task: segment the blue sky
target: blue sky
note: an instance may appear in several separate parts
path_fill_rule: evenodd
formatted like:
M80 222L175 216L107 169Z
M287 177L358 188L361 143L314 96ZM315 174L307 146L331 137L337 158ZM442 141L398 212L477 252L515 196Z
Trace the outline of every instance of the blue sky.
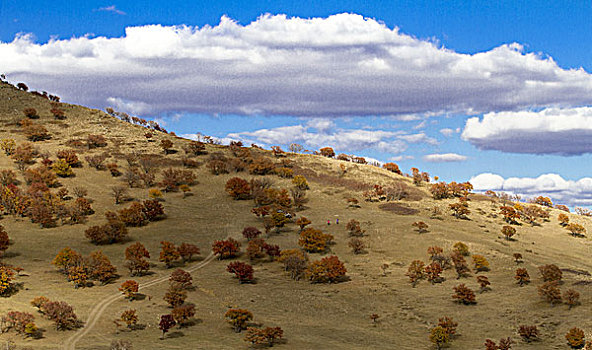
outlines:
M197 132L225 139L239 139L267 146L297 142L310 149L331 145L339 152L397 162L405 172L414 166L447 180L473 180L479 187L523 193L527 196L543 193L573 206L592 204L592 179L588 179L592 130L592 41L588 40L592 29L592 4L587 2L541 1L333 1L292 3L285 1L83 1L5 1L0 2L0 67L12 82L25 81L33 88L58 93L65 101L100 108L111 107L165 122L166 128L184 136Z

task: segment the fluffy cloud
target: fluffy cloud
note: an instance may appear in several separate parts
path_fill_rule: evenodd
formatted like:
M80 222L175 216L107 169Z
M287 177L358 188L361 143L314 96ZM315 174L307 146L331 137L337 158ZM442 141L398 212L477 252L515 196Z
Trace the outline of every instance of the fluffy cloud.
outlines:
M367 149L371 149L390 154L398 154L406 150L409 143L424 143L433 144L435 140L422 133L416 134L409 134L402 131L367 130L359 130L339 128L329 120L316 119L304 125L287 126L253 131L227 134L228 139L241 140L245 143L261 143L267 145L287 145L291 143L299 143L309 148L316 149L327 146L333 147L336 151L349 153Z
M459 162L466 161L467 157L466 156L454 153L447 153L443 154L431 154L423 156L422 159L427 162L441 163L446 162Z
M443 135L447 137L449 137L456 133L458 133L460 132L460 128L455 129L448 128L444 128L439 130L439 132Z
M559 174L543 174L536 178L518 178L514 177L506 179L496 174L484 173L473 177L469 180L476 191L482 191L491 190L519 194L525 197L534 197L540 195L548 196L556 203L572 206L588 206L592 205L592 178L583 178L576 181L563 179Z
M468 119L461 137L481 149L520 153L570 155L579 155L592 152L592 143L590 139L592 135L592 107L580 107L578 108L549 108L538 111L506 112L490 113L484 115L482 119L476 117Z
M284 15L265 15L245 26L223 16L218 25L201 27L149 25L127 28L123 37L80 37L37 44L27 35L16 37L12 42L0 43L0 66L12 81L26 81L29 86L57 93L66 100L104 108L110 97L132 104L147 106L150 114L173 112L314 116L374 115L411 117L436 113L475 113L557 105L570 106L592 104L592 76L582 69L568 70L560 68L552 59L539 54L526 52L517 44L504 45L477 54L461 54L389 28L379 21L354 14L339 14L324 18L289 18Z

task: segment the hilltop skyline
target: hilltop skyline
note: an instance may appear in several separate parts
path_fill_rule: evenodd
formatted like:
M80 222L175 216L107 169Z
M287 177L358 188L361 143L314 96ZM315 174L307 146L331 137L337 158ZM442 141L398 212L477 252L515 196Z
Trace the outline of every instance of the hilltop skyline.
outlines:
M261 2L207 5L175 2L164 4L149 3L143 8L128 0L110 4L93 1L73 5L64 11L65 2L58 1L47 11L36 13L27 7L42 8L42 2L33 1L26 6L9 1L0 5L0 14L10 23L0 30L0 67L11 82L25 81L32 88L59 94L66 101L103 109L110 106L125 112L159 120L167 129L188 137L196 131L228 141L232 139L267 146L300 143L310 150L329 145L338 152L349 153L385 162L396 161L407 172L412 165L448 181L472 180L476 188L513 191L530 196L544 194L572 207L592 205L592 180L584 164L590 160L592 109L592 66L586 56L592 47L584 38L591 26L585 19L592 10L584 5L565 7L536 1L525 7L505 2L494 5L424 2L400 2L392 6L346 2L311 6Z

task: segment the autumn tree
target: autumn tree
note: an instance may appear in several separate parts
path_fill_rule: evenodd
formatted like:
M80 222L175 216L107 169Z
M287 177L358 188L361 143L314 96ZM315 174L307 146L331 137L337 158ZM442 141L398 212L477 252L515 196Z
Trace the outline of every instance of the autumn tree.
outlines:
M453 251L461 255L462 256L469 256L470 254L469 247L465 244L461 242L458 242L453 245Z
M424 221L413 222L412 226L415 227L418 233L424 233L428 232L428 223L427 225Z
M248 181L237 177L233 177L226 182L225 188L226 192L233 198L238 200L245 199L251 199L251 187Z
M582 225L575 223L571 223L566 226L566 229L570 232L572 236L577 237L585 237L586 231L586 230Z
M444 328L449 335L452 336L456 334L456 329L458 325L458 323L453 320L453 318L446 316L438 319L438 326Z
M179 306L182 305L187 297L187 294L185 290L181 289L176 285L170 285L168 289L163 298L170 306L170 307L174 308Z
M54 322L57 330L66 330L78 327L81 324L77 317L72 306L62 301L49 301L44 304L43 308L43 312L46 317L50 320Z
M449 343L450 339L450 336L448 332L444 328L440 326L435 326L437 327L432 328L430 332L429 339L436 347L438 350L442 349L442 347Z
M449 204L449 207L452 212L452 215L456 217L458 219L466 219L469 214L470 214L470 210L468 209L468 205L467 201L461 200L460 200L456 203Z
M366 230L362 230L360 226L360 222L354 219L352 219L347 223L346 228L348 231L350 236L354 236L359 237L364 235L365 231Z
M558 220L561 226L565 227L566 226L569 224L569 216L563 213L560 213L558 216Z
M212 250L215 255L218 255L218 259L227 259L235 257L240 251L240 243L232 238L228 238L227 240L218 240L214 242L212 246Z
M65 273L69 267L75 266L82 263L82 255L75 251L69 247L65 247L59 251L55 258L53 259L52 264L56 266L61 272Z
M420 280L424 278L425 278L425 272L424 274L425 265L423 261L419 260L415 260L410 263L406 276L408 276L413 287L415 287Z
M536 325L520 325L518 329L518 333L522 338L525 342L529 343L531 342L539 339L540 333L537 328Z
M184 270L180 269L175 269L171 274L169 281L170 285L174 286L179 289L186 290L190 290L193 286L192 281L192 277L190 273Z
M307 228L300 233L300 237L298 243L305 251L313 253L318 252L322 252L326 250L329 243L333 240L333 236L329 234L325 234L320 230L312 228Z
M164 140L161 140L160 146L163 150L166 155L172 153L173 144L170 140L166 139L162 139Z
M516 271L514 279L515 278L516 279L518 284L521 286L522 286L529 283L530 282L530 278L529 274L526 269L527 268L518 268Z
M170 242L166 241L161 241L161 251L159 257L159 261L164 262L167 268L171 268L173 263L180 258L180 254L174 244Z
M123 186L115 186L111 187L111 192L116 204L120 204L128 195L128 188Z
M510 240L512 236L514 236L516 232L516 230L515 228L511 226L506 225L504 226L503 226L501 231L504 236L507 239L505 240Z
M236 261L231 263L226 267L227 272L235 274L241 284L246 283L251 283L255 281L253 276L254 270L252 266L243 262Z
M570 309L575 306L580 304L579 303L580 293L572 289L569 289L563 293L563 299Z
M0 259L4 254L4 252L8 249L10 241L9 237L7 233L2 225L0 225Z
M309 189L309 185L306 178L304 176L300 175L295 175L292 180L292 184L297 188L301 190L307 190Z
M520 215L516 209L510 206L504 206L500 207L500 213L503 217L505 222L509 224L518 224L517 220L520 219Z
M171 312L171 314L180 327L187 325L190 319L195 316L195 305L191 304L184 304L174 308Z
M129 329L133 330L137 327L138 319L139 319L137 313L135 309L130 309L123 311L122 314L121 313L119 320L123 321Z
M283 250L280 254L278 261L284 265L284 269L289 272L292 279L299 280L304 273L308 264L308 257L306 253L298 249L290 249L286 250Z
M456 252L451 255L451 259L453 263L453 265L457 274L457 279L459 279L463 277L465 277L470 274L470 270L466 261L463 256L459 253Z
M309 264L305 273L308 279L313 283L337 283L345 277L347 270L344 264L335 256L323 257L320 261L315 261Z
M489 263L485 257L481 255L473 255L472 258L474 265L475 270L478 271L489 271Z
M366 247L366 243L365 245L364 241L359 238L355 237L353 237L349 240L348 245L354 254L360 254L365 251L364 250Z
M475 295L473 291L464 284L459 284L459 285L453 288L454 292L452 296L453 299L458 302L467 305L476 303L475 299Z
M242 232L243 237L245 238L249 241L258 237L261 233L261 231L254 227L245 227Z
M394 163L390 162L391 163L385 163L383 166L383 168L389 171L393 172L397 174L402 175L402 173L400 170L398 165Z
M576 327L570 329L565 336L566 339L571 348L577 349L580 348L585 345L585 335L584 331Z
M91 253L87 263L88 271L89 269L89 277L92 279L97 280L105 284L107 283L116 277L116 267L112 265L108 257L99 250Z
M143 258L150 258L150 255L147 249L139 242L137 242L127 247L125 251L126 265L128 268L131 276L140 275L144 274L149 271L150 266L149 262Z
M325 148L321 148L319 151L322 156L332 158L335 156L335 152L334 152L333 148L329 147L323 147Z
M229 309L225 314L226 321L231 324L237 334L243 330L247 329L247 323L253 320L253 314L249 311L245 309Z
M192 260L193 255L198 255L200 254L200 250L196 245L188 243L183 243L178 247L178 251L181 258L184 263Z
M441 274L443 270L441 264L437 262L433 261L424 268L424 270L427 280L433 284L442 282L444 279L439 275Z
M119 290L125 297L127 299L131 301L135 299L139 290L139 283L133 280L127 280L123 282L119 288Z
M545 283L538 287L538 292L541 297L546 301L552 305L556 304L561 303L562 299L560 290L558 286L558 281L550 281Z
M159 325L159 329L163 332L162 335L161 339L164 339L165 335L170 329L176 325L176 321L172 315L168 314L169 315L161 315Z
M261 329L260 328L248 327L247 332L244 338L245 341L250 343L254 346L261 345L271 347L280 340L283 336L283 330L279 327L268 327Z
M545 282L554 281L561 281L562 277L562 271L554 264L547 264L549 265L545 265L539 266L539 271L541 275L541 276Z
M300 227L300 232L302 232L306 226L311 224L311 221L307 218L303 216L301 216L301 217L297 219L295 223Z

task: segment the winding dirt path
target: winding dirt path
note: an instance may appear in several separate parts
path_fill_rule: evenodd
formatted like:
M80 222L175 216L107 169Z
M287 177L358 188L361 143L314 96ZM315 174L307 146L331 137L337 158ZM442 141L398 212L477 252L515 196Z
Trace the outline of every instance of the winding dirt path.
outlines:
M119 291L118 293L110 296L104 299L95 305L88 316L87 320L84 327L80 329L74 334L66 340L63 346L64 350L76 350L76 344L86 335L91 331L106 309L115 301L124 297ZM143 283L139 285L139 290L144 289L159 284L168 280L170 276L166 275ZM185 270L191 273L204 267L210 263L215 257L213 253L210 253L203 261Z

